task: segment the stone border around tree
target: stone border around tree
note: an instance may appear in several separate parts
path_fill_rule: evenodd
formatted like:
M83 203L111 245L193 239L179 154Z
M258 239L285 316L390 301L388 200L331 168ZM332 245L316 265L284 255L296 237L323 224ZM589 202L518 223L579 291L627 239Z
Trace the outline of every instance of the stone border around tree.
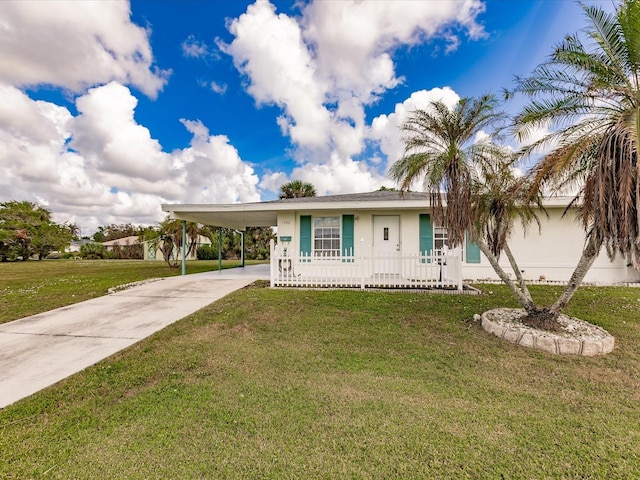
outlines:
M603 355L611 352L615 344L615 338L602 328L579 319L562 315L558 316L558 321L564 327L562 332L550 332L537 329L522 324L520 320L527 313L522 309L499 308L484 312L481 316L483 329L505 340L518 345L543 351L554 354L569 354L585 356Z

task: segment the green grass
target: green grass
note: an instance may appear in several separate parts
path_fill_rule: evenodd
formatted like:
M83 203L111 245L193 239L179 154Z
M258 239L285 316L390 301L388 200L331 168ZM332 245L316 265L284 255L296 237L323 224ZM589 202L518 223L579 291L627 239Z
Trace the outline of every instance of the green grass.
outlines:
M113 260L44 260L42 261L12 262L0 263L0 323L53 309L106 294L109 288L150 278L167 277L181 274L181 268L171 268L163 261ZM186 273L196 273L218 269L218 261L189 261L186 266ZM239 265L239 261L224 261L223 268L230 268ZM246 262L247 265L257 262Z
M617 337L617 348L607 356L594 358L560 357L515 346L485 333L471 316L493 307L516 306L504 287L492 285L484 289L493 293L476 297L384 292L277 290L253 287L236 292L101 363L0 411L0 478L190 479L195 478L341 478L478 479L507 478L640 479L640 290L631 288L580 288L568 312L601 325ZM533 286L534 297L551 300L558 288Z

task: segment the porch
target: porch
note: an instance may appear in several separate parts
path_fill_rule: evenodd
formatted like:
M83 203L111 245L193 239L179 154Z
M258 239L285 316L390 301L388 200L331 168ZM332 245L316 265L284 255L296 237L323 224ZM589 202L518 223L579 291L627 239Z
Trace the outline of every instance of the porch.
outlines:
M272 287L346 287L353 288L448 289L462 290L462 262L456 251L435 251L431 255L411 254L396 252L375 252L371 250L357 249L365 254L332 256L295 255L285 247L272 241L270 248L270 283Z

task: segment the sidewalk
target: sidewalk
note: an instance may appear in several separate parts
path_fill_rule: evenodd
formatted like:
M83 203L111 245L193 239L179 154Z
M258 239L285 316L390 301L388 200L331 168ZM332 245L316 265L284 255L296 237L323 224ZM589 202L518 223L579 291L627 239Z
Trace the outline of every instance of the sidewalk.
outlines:
M167 278L147 283L119 292L0 325L0 408L32 394L65 378L139 341L232 292L260 279L269 280L269 265L257 265L240 268Z

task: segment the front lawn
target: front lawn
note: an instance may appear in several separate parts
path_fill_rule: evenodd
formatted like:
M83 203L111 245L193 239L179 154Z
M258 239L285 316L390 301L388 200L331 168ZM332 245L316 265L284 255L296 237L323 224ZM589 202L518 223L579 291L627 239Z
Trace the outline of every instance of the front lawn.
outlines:
M616 350L603 358L560 357L515 346L485 333L471 317L493 307L516 306L503 286L484 286L485 295L475 297L385 292L277 290L252 286L235 293L85 371L0 411L0 478L32 478L83 479L304 478L527 479L546 478L617 479L639 478L640 466L640 290L631 288L581 288L568 313L600 324L617 338ZM534 297L550 299L559 289L552 287L532 287Z

